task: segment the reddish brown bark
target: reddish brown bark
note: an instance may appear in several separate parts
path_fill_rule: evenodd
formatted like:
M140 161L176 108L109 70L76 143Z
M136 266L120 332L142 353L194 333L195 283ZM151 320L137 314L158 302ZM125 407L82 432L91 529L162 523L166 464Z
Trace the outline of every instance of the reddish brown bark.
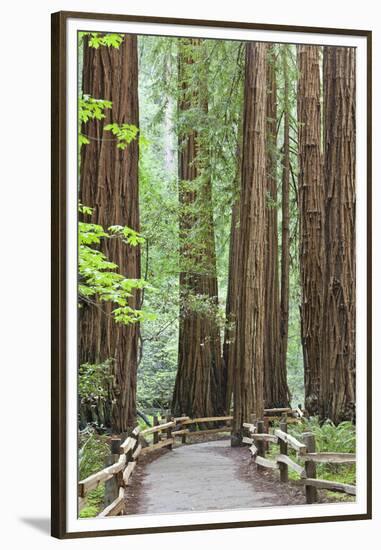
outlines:
M323 418L329 418L335 423L355 419L355 410L356 328L355 323L356 307L355 284L356 267L355 262L355 168L356 154L355 131L355 49L342 47L325 47L324 51L323 74L324 100L324 142L325 164L324 175L325 189L325 247L326 261L325 272L324 321L322 336L322 368L320 413Z
M90 121L84 125L83 133L90 139L89 145L81 146L80 202L95 209L90 221L106 228L112 225L126 225L139 232L138 177L138 144L136 140L131 142L125 150L118 149L109 132L104 132L103 127L110 122L127 123L138 126L138 65L136 36L126 35L119 49L104 47L90 48L86 37L84 44L83 75L83 92L97 99L112 100L112 111L105 111L106 117L103 121ZM114 399L113 406L109 401L106 421L110 424L114 432L123 432L135 423L136 411L136 377L139 328L138 323L126 326L115 323L111 315L112 305L104 303L93 305L84 302L79 311L79 353L80 363L98 363L112 358L113 374L114 378L110 398ZM102 240L101 249L109 260L119 265L119 272L129 278L140 278L140 247L129 247L118 239ZM139 297L136 293L129 303L134 308L139 308Z
M290 263L290 197L289 199L290 190L290 111L288 61L288 46L283 44L281 53L284 87L283 95L284 99L283 148L282 177L282 220L281 229L282 233L281 242L281 284L280 307L280 371L283 377L283 383L287 384L287 360L288 338L289 314L289 285ZM286 388L287 395L285 400L288 406L290 398L288 388Z
M267 143L266 162L267 180L266 225L264 279L265 306L264 329L264 353L263 357L264 371L264 401L265 407L283 407L288 405L287 378L286 364L281 365L280 330L279 272L278 261L278 220L277 197L277 156L276 143L277 121L277 109L275 59L273 46L268 46L267 81Z
M223 366L224 378L223 388L225 399L225 409L227 413L231 411L233 392L234 374L236 355L236 328L237 306L237 298L240 281L240 251L239 246L240 198L241 176L242 153L243 111L239 122L237 136L236 165L236 173L234 183L229 246L229 258L228 283L225 312L226 318L226 324L224 333L223 354Z
M172 408L174 414L185 414L196 417L211 416L224 412L222 393L222 376L220 331L217 320L218 295L211 181L208 172L208 147L204 136L189 128L185 132L181 132L179 139L179 196L180 214L179 218L180 240L180 311L178 368L175 384ZM207 116L207 73L199 75L198 87L189 86L189 76L193 74L194 56L203 56L203 42L197 38L182 41L179 53L179 78L181 85L181 95L178 106L186 118L188 109L197 108Z
M242 423L249 421L252 413L259 417L263 414L263 379L264 297L264 263L266 227L266 70L266 45L262 43L246 43L244 99L244 116L240 222L239 230L241 279L237 299L236 346L236 356L234 378L234 416L232 430L232 445L239 444L242 437Z
M317 414L320 390L321 344L322 326L323 284L324 259L323 246L324 209L322 183L320 81L320 69L319 64L320 48L316 46L302 45L297 47L297 56L299 73L297 106L298 112L299 172L299 195L298 199L300 218L300 266L301 288L301 330L305 375L305 406L310 414Z

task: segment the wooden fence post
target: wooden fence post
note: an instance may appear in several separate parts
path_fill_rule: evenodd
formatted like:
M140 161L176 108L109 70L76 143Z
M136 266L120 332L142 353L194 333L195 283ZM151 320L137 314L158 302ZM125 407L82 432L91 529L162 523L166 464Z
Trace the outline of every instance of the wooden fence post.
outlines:
M155 444L159 443L160 439L160 432L154 432L153 435L153 444ZM154 416L153 417L153 424L154 426L158 426L159 424L158 416L156 415Z
M133 449L131 448L125 453L126 455L126 465L128 465L128 463L133 461L132 455L133 453Z
M309 453L315 453L316 449L315 435L311 432L304 432L302 435L304 444L306 445L307 451L307 457ZM316 487L306 485L306 500L307 504L312 504L317 502L317 491ZM316 465L314 462L306 460L305 464L306 478L316 478Z
M166 429L167 439L171 439L172 437L172 427L170 427ZM169 414L166 418L167 422L171 422L172 420L172 418ZM170 450L172 450L172 444L170 445L169 445L166 447Z
M265 447L264 443L266 443L262 440L258 440L257 445L256 443L258 450L258 456L265 457ZM264 432L264 421L262 420L257 420L256 424L257 428L256 433L261 434L265 433ZM257 470L265 469L259 465L257 465Z
M112 439L111 440L111 453L114 455L116 455L116 458L119 459L120 451L120 447L122 440L119 438L114 438Z
M117 476L114 475L113 477L105 482L104 507L106 507L118 497L119 491L119 482ZM121 439L117 438L112 438L110 444L111 449L111 453L105 460L105 467L109 466L115 463L119 459L120 455L120 451Z
M138 427L137 427L132 431L131 436L134 440L135 438L135 444L132 449L131 452L130 462L131 461L136 462L136 458L138 457L134 457L134 454L137 450L139 446L140 442L140 431Z
M283 463L279 463L280 475L280 481L283 482L287 482L288 480L288 465ZM280 454L288 455L288 445L284 441L280 440L279 448L280 446ZM286 415L282 415L282 418L280 424L280 430L287 433L287 413Z
M186 444L186 433L182 434L181 442L182 444ZM186 417L186 414L184 413L183 412L182 417ZM184 425L181 425L181 429L184 429Z
M269 433L269 430L270 422L268 417L264 416L263 421L264 419L264 433ZM266 453L269 449L269 442L267 441L263 442L265 443L264 448Z

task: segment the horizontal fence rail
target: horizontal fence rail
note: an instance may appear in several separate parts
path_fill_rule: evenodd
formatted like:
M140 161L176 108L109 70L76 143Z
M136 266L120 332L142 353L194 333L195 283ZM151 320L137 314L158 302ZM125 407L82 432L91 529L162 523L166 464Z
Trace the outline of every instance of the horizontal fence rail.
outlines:
M313 433L307 431L303 435L303 442L287 433L287 424L289 420L286 416L289 410L277 409L282 411L280 427L273 430L273 433L264 433L265 422L261 419L255 423L243 423L243 427L249 435L242 437L242 443L250 445L249 449L252 454L258 469L266 468L280 471L280 482L288 481L288 472L289 468L296 472L305 486L307 504L317 503L317 489L345 493L349 495L356 495L356 486L329 480L316 479L316 464L320 463L331 464L356 464L356 456L352 453L330 452L316 452L315 437ZM265 457L267 444L279 445L279 454L270 459ZM302 465L296 462L288 455L288 448L295 450L297 459L304 464ZM275 409L267 410L273 414Z
M314 435L309 432L304 433L301 441L287 432L288 423L300 422L305 413L300 409L283 408L281 409L265 409L264 419L242 424L246 434L242 438L242 443L247 445L259 470L264 469L279 470L280 482L288 481L289 468L297 473L305 487L307 504L317 502L317 490L327 490L356 495L356 486L329 480L317 479L316 468L317 463L340 464L355 464L356 456L351 453L329 452L316 452ZM153 426L142 430L137 425L125 440L113 438L111 444L114 461L101 470L80 481L78 485L78 495L79 511L86 503L86 497L90 491L97 488L101 483L110 484L112 497L110 504L106 501L104 509L96 517L106 517L124 514L126 493L128 487L139 457L163 448L171 449L179 437L184 444L195 436L230 432L232 416L221 416L192 418L184 415L174 418L169 416L161 424L155 415ZM269 445L279 445L279 453L274 457L265 457ZM274 419L280 421L279 427L269 431L269 423ZM289 456L289 448L295 452L296 460Z
M79 511L87 504L85 498L91 490L98 488L99 484L112 481L115 498L98 514L99 518L124 514L126 491L139 457L163 448L171 449L177 437L181 437L181 443L186 443L188 438L197 435L224 433L230 433L231 427L227 424L234 418L230 416L190 418L184 415L180 417L169 418L163 423L159 423L158 418L154 416L154 426L142 430L137 426L124 441L115 438L111 440L111 444L118 452L114 463L80 481L78 485L78 495ZM224 424L215 428L204 428L205 424L208 425L213 423ZM152 441L147 441L146 436L152 436ZM201 427L202 429L191 429Z

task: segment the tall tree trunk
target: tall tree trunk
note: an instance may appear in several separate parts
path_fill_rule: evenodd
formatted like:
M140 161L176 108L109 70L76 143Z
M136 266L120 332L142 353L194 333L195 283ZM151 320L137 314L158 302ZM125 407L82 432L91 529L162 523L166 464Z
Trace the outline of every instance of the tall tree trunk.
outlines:
M81 148L80 202L95 209L90 221L106 227L113 225L126 225L139 232L138 175L138 143L135 139L123 150L117 148L109 133L104 134L103 127L110 122L127 123L138 126L138 73L137 36L126 35L119 49L109 47L90 48L85 37L83 65L83 92L97 99L112 100L112 111L106 113L106 119L90 121L85 125L84 132L91 142ZM79 311L79 345L80 363L98 363L111 358L113 367L112 410L108 415L112 430L119 433L134 425L136 414L136 375L138 348L139 324L125 326L116 324L111 315L112 304L101 303L94 305L85 304ZM111 262L115 262L119 267L119 272L129 278L140 278L140 247L131 247L116 239L104 239L101 248ZM131 308L139 308L139 296L136 292L130 301ZM108 409L112 408L109 401Z
M227 414L230 412L232 403L234 375L236 355L236 328L237 306L237 298L240 281L240 253L239 242L240 234L239 230L240 216L240 203L242 156L243 111L239 121L237 133L236 166L236 173L234 181L233 201L232 205L229 250L228 287L227 286L226 306L225 310L226 322L224 334L223 355L224 382L223 386L225 401L225 407Z
M356 312L355 291L355 163L356 155L355 132L355 49L344 47L325 47L323 67L324 105L325 185L325 245L326 257L324 309L324 329L322 335L322 375L321 416L338 424L341 420L355 420L355 347L356 337L355 316Z
M304 362L305 380L305 406L310 414L318 414L320 383L323 287L323 219L324 211L322 186L321 149L320 70L319 64L320 48L316 46L302 45L296 47L299 73L297 105L298 113L299 168L299 196L298 200L300 212L300 264L301 286L301 332Z
M271 44L268 48L267 79L267 151L266 155L267 167L266 235L265 242L265 273L264 278L265 308L264 331L265 335L264 342L264 401L265 407L284 407L288 404L287 385L287 374L285 369L281 371L280 354L280 314L279 291L278 248L278 220L277 197L277 156L276 143L277 121L277 98L274 48Z
M184 413L195 417L212 416L223 412L221 350L220 332L217 320L218 294L212 197L212 185L209 172L208 161L209 153L205 137L194 130L187 130L179 135L179 194L180 214L179 218L180 240L180 315L178 369L175 384L172 408L174 414ZM178 106L180 115L186 116L189 109L199 109L201 115L207 117L207 70L203 71L205 45L198 39L185 39L180 46L179 57L179 80L182 87ZM198 67L200 79L197 86L188 82L193 70L194 56L202 60Z
M290 171L290 106L289 95L288 52L288 46L284 44L281 48L281 58L283 73L284 88L283 93L284 100L283 153L282 188L282 220L281 229L282 233L281 248L281 285L280 308L280 370L283 376L287 378L287 360L288 338L289 314L289 283L290 261L290 232L289 228L290 220L290 201L289 197ZM287 396L287 404L289 404L289 393Z
M258 417L263 414L263 373L264 303L264 263L266 228L266 77L266 60L267 46L263 43L246 43L244 99L244 120L240 219L239 233L240 249L240 267L241 279L237 297L236 352L235 370L233 394L234 398L234 416L232 430L232 445L240 444L242 437L242 423L249 421L252 412Z

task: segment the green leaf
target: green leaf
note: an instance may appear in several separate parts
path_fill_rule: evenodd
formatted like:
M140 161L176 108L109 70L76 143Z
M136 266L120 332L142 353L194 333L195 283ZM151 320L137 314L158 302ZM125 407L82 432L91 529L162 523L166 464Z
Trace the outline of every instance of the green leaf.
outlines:
M145 312L129 307L129 299L132 295L134 290L139 290L148 286L145 280L126 278L118 272L118 264L109 261L103 252L92 246L100 246L103 239L117 238L132 246L137 246L145 240L134 230L126 226L116 225L112 226L106 231L101 225L79 221L78 226L78 251L79 281L78 290L80 301L110 302L118 306L111 312L117 323L127 324L140 322L149 318ZM93 208L79 204L78 208L80 213L86 215L92 215Z

